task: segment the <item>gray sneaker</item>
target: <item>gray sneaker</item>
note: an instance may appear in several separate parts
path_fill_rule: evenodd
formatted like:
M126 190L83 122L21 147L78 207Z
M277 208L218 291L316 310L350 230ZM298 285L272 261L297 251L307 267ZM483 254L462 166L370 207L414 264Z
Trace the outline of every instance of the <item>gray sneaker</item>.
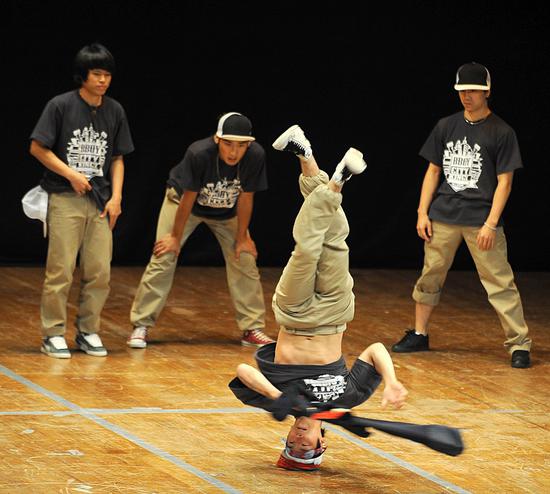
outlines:
M64 359L71 358L71 355L66 342L64 336L51 336L44 339L41 346L41 352L51 357Z
M312 156L312 150L310 142L306 137L302 129L297 125L293 125L279 136L272 144L273 148L280 151L288 151L293 153L298 156L308 159Z
M89 355L96 356L107 356L107 351L105 347L104 347L100 338L96 333L92 334L78 333L75 340L80 349Z

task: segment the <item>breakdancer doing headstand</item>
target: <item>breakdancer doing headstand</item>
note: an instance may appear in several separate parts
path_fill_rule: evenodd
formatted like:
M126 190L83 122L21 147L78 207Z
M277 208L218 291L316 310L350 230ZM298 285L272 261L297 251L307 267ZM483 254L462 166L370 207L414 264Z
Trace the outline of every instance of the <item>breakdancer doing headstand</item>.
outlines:
M304 201L296 218L293 233L296 245L276 287L272 305L280 329L277 341L260 348L256 354L259 370L247 364L240 364L237 369L237 376L228 386L243 403L270 411L280 421L288 414L297 417L288 434L285 447L277 463L279 467L298 470L318 470L327 444L321 421L305 416L303 407L297 406L296 397L300 396L316 402L331 402L331 405L349 409L366 401L383 380L382 406L391 404L397 408L402 406L408 392L396 377L391 357L382 343L371 344L361 353L349 371L342 354L342 340L346 325L354 316L353 280L349 272L349 250L345 240L349 232L348 222L341 206L343 185L353 175L362 173L367 168L362 153L352 147L347 151L331 178L319 168L313 155L310 143L299 126L295 124L277 138L273 145L276 150L293 152L300 159L301 171L299 182Z

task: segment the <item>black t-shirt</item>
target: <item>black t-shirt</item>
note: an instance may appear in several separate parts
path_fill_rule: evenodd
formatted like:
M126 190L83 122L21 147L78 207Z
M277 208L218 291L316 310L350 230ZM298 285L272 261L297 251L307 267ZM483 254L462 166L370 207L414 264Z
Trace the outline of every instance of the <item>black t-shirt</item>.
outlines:
M373 393L381 382L381 376L371 365L357 358L350 372L347 368L343 357L333 363L324 365L298 365L278 364L274 363L276 343L271 343L260 348L256 353L256 361L261 372L274 386L283 392L290 387L306 390L315 395L320 402L333 402L343 408L352 408L366 401ZM270 411L273 401L250 389L238 378L234 378L228 385L236 397L245 404Z
M513 129L493 112L483 122L473 125L465 121L463 112L458 112L439 121L418 154L433 164L443 168L442 180L429 209L429 217L434 220L452 224L475 226L483 225L491 208L498 175L507 172L522 168L522 161L516 135Z
M112 98L104 96L100 107L93 107L84 101L76 89L52 98L46 105L30 137L50 149L61 160L72 168L82 173L89 179L96 176L104 178L110 186L109 173L112 157L131 153L134 148L125 112L122 106ZM41 184L47 192L61 192L72 190L70 181L46 168Z
M187 150L182 161L171 169L167 183L167 187L173 187L181 196L185 190L199 192L191 213L198 216L217 219L227 219L235 216L237 199L241 191L248 192L255 192L267 189L266 159L263 147L258 142L252 142L239 164L234 166L227 165L218 155L218 146L212 137L193 142Z

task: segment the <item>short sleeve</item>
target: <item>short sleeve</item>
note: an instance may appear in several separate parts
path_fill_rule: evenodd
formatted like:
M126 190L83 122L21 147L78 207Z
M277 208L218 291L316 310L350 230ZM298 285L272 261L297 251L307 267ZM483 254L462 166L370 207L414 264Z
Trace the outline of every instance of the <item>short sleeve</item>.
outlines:
M266 158L265 153L262 149L261 153L258 153L258 157L249 164L246 175L243 178L241 185L244 192L256 192L265 190L269 187L267 183Z
M443 149L444 145L442 135L442 121L439 121L432 131L422 147L419 154L421 156L429 162L438 166L442 166Z
M183 159L177 166L175 172L176 178L178 183L181 187L182 191L187 190L199 192L201 185L201 174L200 165L195 154L188 149L185 154Z
M517 137L513 129L509 128L499 139L496 160L496 173L497 175L515 170L523 167L522 160Z
M346 393L348 396L345 400L353 402L352 406L358 405L369 399L382 381L382 377L373 366L360 359L357 359L352 368L348 376L348 388L352 387L350 393L347 388Z
M120 121L117 132L115 136L113 147L113 156L125 155L134 151L134 146L130 130L125 111L121 108L121 112Z
M61 113L56 103L51 99L46 105L42 113L31 134L30 139L35 140L39 142L48 148L53 148L57 141L59 135L61 124Z
M269 410L269 405L272 401L260 394L255 391L250 389L236 376L228 385L228 386L238 400L247 405L264 409Z

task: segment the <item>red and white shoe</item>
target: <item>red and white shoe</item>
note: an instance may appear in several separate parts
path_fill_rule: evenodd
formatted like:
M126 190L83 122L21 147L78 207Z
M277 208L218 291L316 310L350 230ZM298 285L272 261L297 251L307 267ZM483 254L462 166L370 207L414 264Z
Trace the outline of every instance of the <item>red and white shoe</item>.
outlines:
M243 332L243 336L240 343L244 346L254 347L258 347L258 348L270 343L273 343L274 341L266 335L262 330L259 329L249 330Z
M143 326L139 326L134 328L134 329L127 341L127 345L132 348L146 348L147 344L146 340L147 334L147 328Z

